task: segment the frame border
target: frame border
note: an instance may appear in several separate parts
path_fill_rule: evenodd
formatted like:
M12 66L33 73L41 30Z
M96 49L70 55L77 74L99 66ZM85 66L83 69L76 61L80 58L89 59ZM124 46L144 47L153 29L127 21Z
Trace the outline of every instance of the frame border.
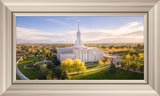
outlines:
M34 96L43 95L50 96L54 95L63 96L72 96L79 95L77 96L87 95L91 95L96 96L100 95L119 96L159 96L160 94L160 82L159 84L160 78L160 62L159 58L160 54L160 37L159 39L160 33L159 34L160 28L160 0L133 0L135 1L127 0L98 0L100 1L93 0L93 2L88 2L91 0L82 1L84 0L58 0L60 1L54 0L47 0L45 1L41 0L37 3L36 1L24 0L1 0L0 5L0 22L0 37L0 62L1 60L0 69L0 77L2 78L0 81L0 94L3 96L27 96L29 95ZM148 32L149 42L149 53L148 53L150 57L148 63L149 61L148 71L149 69L149 73L148 80L149 78L148 84L91 84L12 84L12 76L11 72L12 66L11 67L12 62L11 60L12 56L11 49L13 45L11 41L12 39L12 33L11 35L12 27L11 29L12 23L11 24L12 16L12 12L44 12L58 12L56 13L69 12L97 12L101 13L106 12L135 12L139 13L146 12L148 13L148 26L149 34Z
M12 54L13 61L12 69L13 75L12 73L13 82L14 84L21 83L28 83L32 84L36 83L42 84L40 83L51 84L55 83L58 84L73 84L77 83L82 84L100 84L108 84L106 83L113 84L128 84L132 83L137 84L147 84L148 82L148 57L150 57L146 54L148 54L148 48L147 50L148 44L148 33L147 24L148 18L147 13L127 13L129 12L123 13L84 13L86 14L82 13L50 13L48 12L44 14L45 13L27 13L29 12L21 13L14 13L13 11L12 16L13 16L12 19L13 22L12 23L13 27L12 34L13 35L12 42L13 47L12 48L13 56ZM16 60L15 62L16 50L15 52L16 48L16 16L143 16L144 18L144 46L145 44L144 49L145 49L144 54L145 61L144 62L144 79L142 80L16 80Z

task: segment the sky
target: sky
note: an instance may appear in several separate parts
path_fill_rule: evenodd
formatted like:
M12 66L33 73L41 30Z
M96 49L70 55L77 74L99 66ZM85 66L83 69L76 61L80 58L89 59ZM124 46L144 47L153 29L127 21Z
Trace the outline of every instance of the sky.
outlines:
M78 28L78 23L80 23L81 40L85 43L142 43L144 38L143 34L144 26L144 17L142 16L17 16L16 19L17 42L18 43L74 43L76 39L76 35Z

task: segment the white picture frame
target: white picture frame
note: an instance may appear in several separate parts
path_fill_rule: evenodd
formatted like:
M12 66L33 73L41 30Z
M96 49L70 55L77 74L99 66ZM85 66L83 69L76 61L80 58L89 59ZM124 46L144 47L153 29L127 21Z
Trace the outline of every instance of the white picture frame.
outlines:
M89 95L96 96L101 95L101 96L105 95L114 96L160 96L160 85L158 81L160 81L160 63L159 57L160 55L160 49L159 51L160 44L158 36L160 36L160 28L157 26L160 26L160 1L158 0L99 0L93 0L92 2L88 2L91 0L58 0L60 1L54 0L41 0L37 1L29 0L1 0L0 5L0 62L1 60L0 67L0 95L5 96L36 96L42 95L49 96L53 95L62 96ZM15 76L13 75L15 71L13 69L15 66L14 62L17 62L12 58L15 52L11 53L14 49L13 38L17 35L11 32L16 28L14 21L14 13L47 13L47 12L59 14L62 13L116 13L120 14L125 13L146 13L148 20L145 24L148 32L148 40L147 44L149 44L147 49L149 57L148 58L148 65L147 69L148 74L147 78L147 82L135 81L132 82L128 80L126 81L116 81L112 80L107 83L106 82L98 83L99 81L94 82L86 81L84 82L70 81L67 83L58 81L53 83L52 81L45 81L51 83L44 83L43 81L37 82L33 81L29 82L23 81L15 81Z

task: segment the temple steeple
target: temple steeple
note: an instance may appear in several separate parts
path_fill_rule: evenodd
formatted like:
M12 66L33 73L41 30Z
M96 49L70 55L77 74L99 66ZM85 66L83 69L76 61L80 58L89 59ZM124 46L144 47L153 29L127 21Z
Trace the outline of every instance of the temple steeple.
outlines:
M78 24L78 29L77 34L77 38L76 42L74 46L77 48L79 48L83 46L83 44L81 40L81 33L79 29L79 22Z
M80 44L81 40L81 34L79 28L79 24L78 22L78 26L77 37L77 43Z

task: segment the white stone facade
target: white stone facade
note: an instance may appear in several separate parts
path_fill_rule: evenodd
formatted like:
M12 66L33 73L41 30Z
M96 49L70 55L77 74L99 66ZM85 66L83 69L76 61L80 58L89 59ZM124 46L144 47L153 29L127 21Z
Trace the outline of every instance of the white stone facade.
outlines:
M82 40L81 39L81 35L79 29L79 24L78 26L77 39L74 46L66 48L58 48L57 53L58 53L58 57L57 58L60 62L64 61L68 58L73 59L71 60L78 59L79 59L84 62L96 62L100 59L103 59L104 52L103 51L99 51L97 47L89 47L83 46Z

